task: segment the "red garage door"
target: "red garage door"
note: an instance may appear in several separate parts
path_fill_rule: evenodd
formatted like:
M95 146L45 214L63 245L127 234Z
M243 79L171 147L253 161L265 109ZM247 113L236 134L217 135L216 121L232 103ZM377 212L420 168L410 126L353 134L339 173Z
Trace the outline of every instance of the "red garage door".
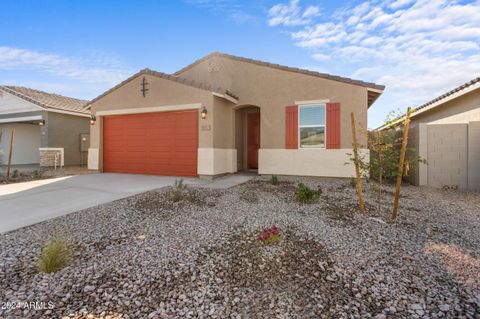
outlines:
M131 173L161 175L184 176L197 176L198 126L198 110L189 111L149 113L109 116L104 117L103 126L103 168L105 172Z

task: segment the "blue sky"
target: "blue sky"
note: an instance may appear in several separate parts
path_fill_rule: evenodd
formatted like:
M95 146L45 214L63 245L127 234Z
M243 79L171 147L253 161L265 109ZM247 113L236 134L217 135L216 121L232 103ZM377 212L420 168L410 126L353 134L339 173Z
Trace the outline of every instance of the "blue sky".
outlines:
M389 111L419 105L462 83L480 75L480 1L408 0L366 1L258 0L112 1L75 0L55 1L18 1L2 0L2 18L0 22L0 83L30 87L80 98L93 98L140 69L147 67L160 71L170 73L213 51L217 51L379 83L388 86L385 92L369 111L369 128L379 126Z

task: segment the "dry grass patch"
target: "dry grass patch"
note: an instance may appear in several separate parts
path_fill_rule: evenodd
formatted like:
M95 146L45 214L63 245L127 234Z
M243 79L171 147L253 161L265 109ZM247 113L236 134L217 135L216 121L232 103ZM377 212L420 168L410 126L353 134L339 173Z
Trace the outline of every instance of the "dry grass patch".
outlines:
M62 238L54 238L43 249L38 262L38 268L40 272L44 272L49 273L58 271L67 266L71 261L73 254L73 248L67 240Z

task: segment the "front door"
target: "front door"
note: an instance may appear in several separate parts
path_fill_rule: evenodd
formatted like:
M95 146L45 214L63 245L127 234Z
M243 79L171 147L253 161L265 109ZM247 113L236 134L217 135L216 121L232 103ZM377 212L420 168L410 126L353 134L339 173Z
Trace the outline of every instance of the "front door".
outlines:
M247 113L247 161L249 169L258 169L258 151L260 147L260 112L254 113Z

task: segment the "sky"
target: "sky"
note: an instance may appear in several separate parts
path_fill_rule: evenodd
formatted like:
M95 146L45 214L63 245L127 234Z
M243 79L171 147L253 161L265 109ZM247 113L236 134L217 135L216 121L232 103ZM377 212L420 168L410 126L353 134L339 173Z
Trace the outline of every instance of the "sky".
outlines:
M24 86L79 98L92 99L144 67L170 74L201 57L215 51L372 82L386 86L385 92L369 110L369 128L374 128L382 124L388 113L420 105L480 75L480 1L409 0L365 1L287 0L162 0L102 0L1 0L2 12L0 22L0 84Z

